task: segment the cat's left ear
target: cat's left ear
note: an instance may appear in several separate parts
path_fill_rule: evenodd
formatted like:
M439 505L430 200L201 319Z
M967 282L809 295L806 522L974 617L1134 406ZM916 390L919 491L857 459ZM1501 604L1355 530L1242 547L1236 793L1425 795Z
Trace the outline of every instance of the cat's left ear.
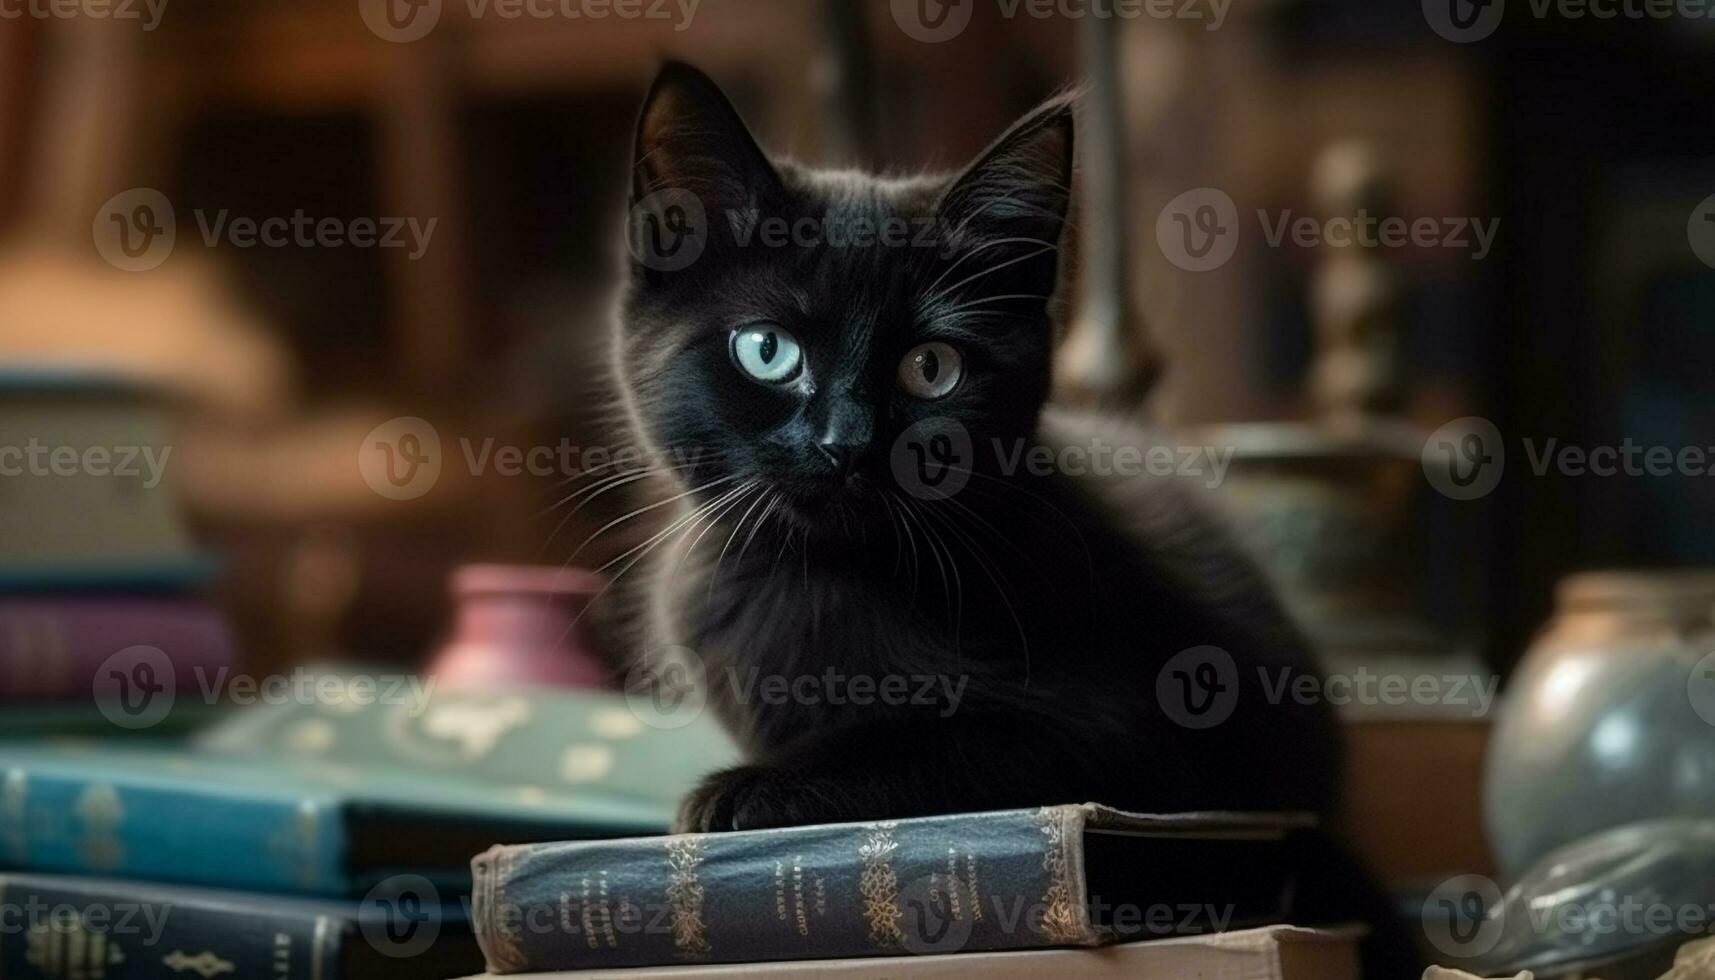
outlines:
M1075 94L1068 94L1051 99L1016 122L953 181L943 195L938 210L944 226L963 243L1006 238L1034 239L1038 248L1058 244L1070 204L1074 164Z

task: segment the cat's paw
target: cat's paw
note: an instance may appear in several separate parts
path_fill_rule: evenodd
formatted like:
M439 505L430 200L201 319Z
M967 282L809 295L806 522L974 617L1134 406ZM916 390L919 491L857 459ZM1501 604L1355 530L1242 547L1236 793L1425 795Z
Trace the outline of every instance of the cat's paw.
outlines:
M711 774L681 801L674 827L675 833L702 833L752 829L755 825L741 819L753 807L752 802L757 795L756 789L768 780L767 770L756 766L739 766Z
M764 766L745 765L717 772L708 777L681 802L674 831L681 833L763 829L840 821L851 818L839 803L842 795L831 792L825 781L810 780L803 773Z

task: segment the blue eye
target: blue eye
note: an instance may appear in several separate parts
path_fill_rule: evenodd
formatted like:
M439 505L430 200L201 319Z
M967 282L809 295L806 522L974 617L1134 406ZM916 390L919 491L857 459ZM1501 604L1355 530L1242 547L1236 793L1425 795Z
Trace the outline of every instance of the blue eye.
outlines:
M731 336L731 349L734 360L744 372L757 380L769 383L783 383L791 380L799 374L802 366L802 351L796 340L786 331L771 324L759 324L736 329Z

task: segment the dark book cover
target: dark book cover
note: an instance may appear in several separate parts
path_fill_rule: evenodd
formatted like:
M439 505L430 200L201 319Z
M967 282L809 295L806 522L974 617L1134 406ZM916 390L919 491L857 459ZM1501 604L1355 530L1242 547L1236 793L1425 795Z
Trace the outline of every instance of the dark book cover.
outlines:
M438 904L438 896L380 894L361 901L312 900L94 878L0 874L0 904L8 918L0 932L0 976L13 980L178 980L187 977L293 980L361 980L453 978L481 968L481 956L460 906Z
M657 838L494 847L475 860L472 920L492 973L1101 945L1110 941L1195 934L1285 919L1295 880L1294 833L1315 823L1303 815L1231 814L1141 815L1085 804L901 820Z

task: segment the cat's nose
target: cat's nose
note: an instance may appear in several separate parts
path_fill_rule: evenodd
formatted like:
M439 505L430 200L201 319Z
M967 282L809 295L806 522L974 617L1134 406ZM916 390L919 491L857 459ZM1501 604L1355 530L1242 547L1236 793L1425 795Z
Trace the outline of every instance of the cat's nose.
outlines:
M817 448L822 456L833 468L836 474L842 476L849 475L855 466L862 448L856 445L829 440L817 442Z

